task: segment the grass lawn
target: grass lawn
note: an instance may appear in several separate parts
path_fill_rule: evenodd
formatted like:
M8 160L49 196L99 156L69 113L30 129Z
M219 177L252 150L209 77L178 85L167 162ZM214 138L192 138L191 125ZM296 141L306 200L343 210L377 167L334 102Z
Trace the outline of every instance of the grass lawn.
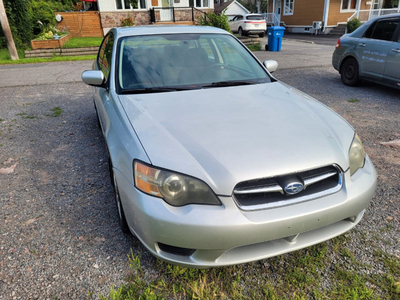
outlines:
M103 37L85 37L87 38L72 37L68 42L63 45L63 48L73 48L92 47L99 47L103 39Z
M120 287L111 287L109 294L100 296L101 300L144 299L158 300L165 299L205 299L209 300L220 299L268 299L272 300L285 299L295 299L299 300L314 299L355 299L400 299L400 260L377 249L373 253L377 265L370 265L356 259L354 255L347 247L349 237L340 236L330 241L287 254L258 262L230 267L206 269L188 269L168 264L159 260L152 259L143 266L141 260L142 254L141 250L131 251L128 262L132 272L126 279L126 284ZM88 298L93 300L92 295L88 292Z
M24 51L20 50L18 50L20 59L15 61L12 61L9 54L8 49L0 49L0 65L9 64L21 64L38 63L51 62L70 61L89 60L93 60L97 57L95 55L79 56L57 56L49 58L25 58Z

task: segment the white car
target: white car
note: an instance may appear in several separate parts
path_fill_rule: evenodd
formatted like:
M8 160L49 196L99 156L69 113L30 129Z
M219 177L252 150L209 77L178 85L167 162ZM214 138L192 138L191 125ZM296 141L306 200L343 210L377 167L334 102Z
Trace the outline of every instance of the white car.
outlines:
M245 15L238 15L233 18L229 23L230 29L233 32L238 32L240 36L245 36L249 34L256 34L264 38L267 27L266 22L262 15L256 14L247 14Z

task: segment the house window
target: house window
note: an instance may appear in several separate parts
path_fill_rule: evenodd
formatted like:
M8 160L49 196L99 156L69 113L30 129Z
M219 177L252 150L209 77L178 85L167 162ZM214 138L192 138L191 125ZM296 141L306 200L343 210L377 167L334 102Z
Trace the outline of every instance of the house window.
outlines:
M285 0L284 3L284 15L293 15L294 11L294 0Z
M342 0L341 10L355 10L357 5L357 0Z
M196 3L196 7L209 7L209 0L196 0L195 3Z
M130 3L130 0L115 0L116 2L116 7L118 10L121 9L126 9L128 10L133 9ZM146 9L146 0L138 0L138 9Z

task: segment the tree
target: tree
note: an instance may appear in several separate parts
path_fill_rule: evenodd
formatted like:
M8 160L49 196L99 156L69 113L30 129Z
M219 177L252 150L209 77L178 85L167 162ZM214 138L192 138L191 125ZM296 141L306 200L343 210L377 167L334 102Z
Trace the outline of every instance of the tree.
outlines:
M5 36L10 55L12 60L17 60L19 59L18 55L13 38L9 24L4 5L3 0L0 0L0 21L3 32Z

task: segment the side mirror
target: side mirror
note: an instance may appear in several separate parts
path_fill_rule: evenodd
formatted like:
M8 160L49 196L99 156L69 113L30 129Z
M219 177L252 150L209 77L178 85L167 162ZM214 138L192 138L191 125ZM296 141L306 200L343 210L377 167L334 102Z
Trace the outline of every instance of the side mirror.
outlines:
M270 73L271 73L275 72L278 68L278 63L274 60L266 60L268 61L264 61L263 64L267 69Z
M87 71L84 71L81 76L83 82L86 84L97 87L101 87L103 86L105 82L105 78L103 72L99 70L91 70Z

